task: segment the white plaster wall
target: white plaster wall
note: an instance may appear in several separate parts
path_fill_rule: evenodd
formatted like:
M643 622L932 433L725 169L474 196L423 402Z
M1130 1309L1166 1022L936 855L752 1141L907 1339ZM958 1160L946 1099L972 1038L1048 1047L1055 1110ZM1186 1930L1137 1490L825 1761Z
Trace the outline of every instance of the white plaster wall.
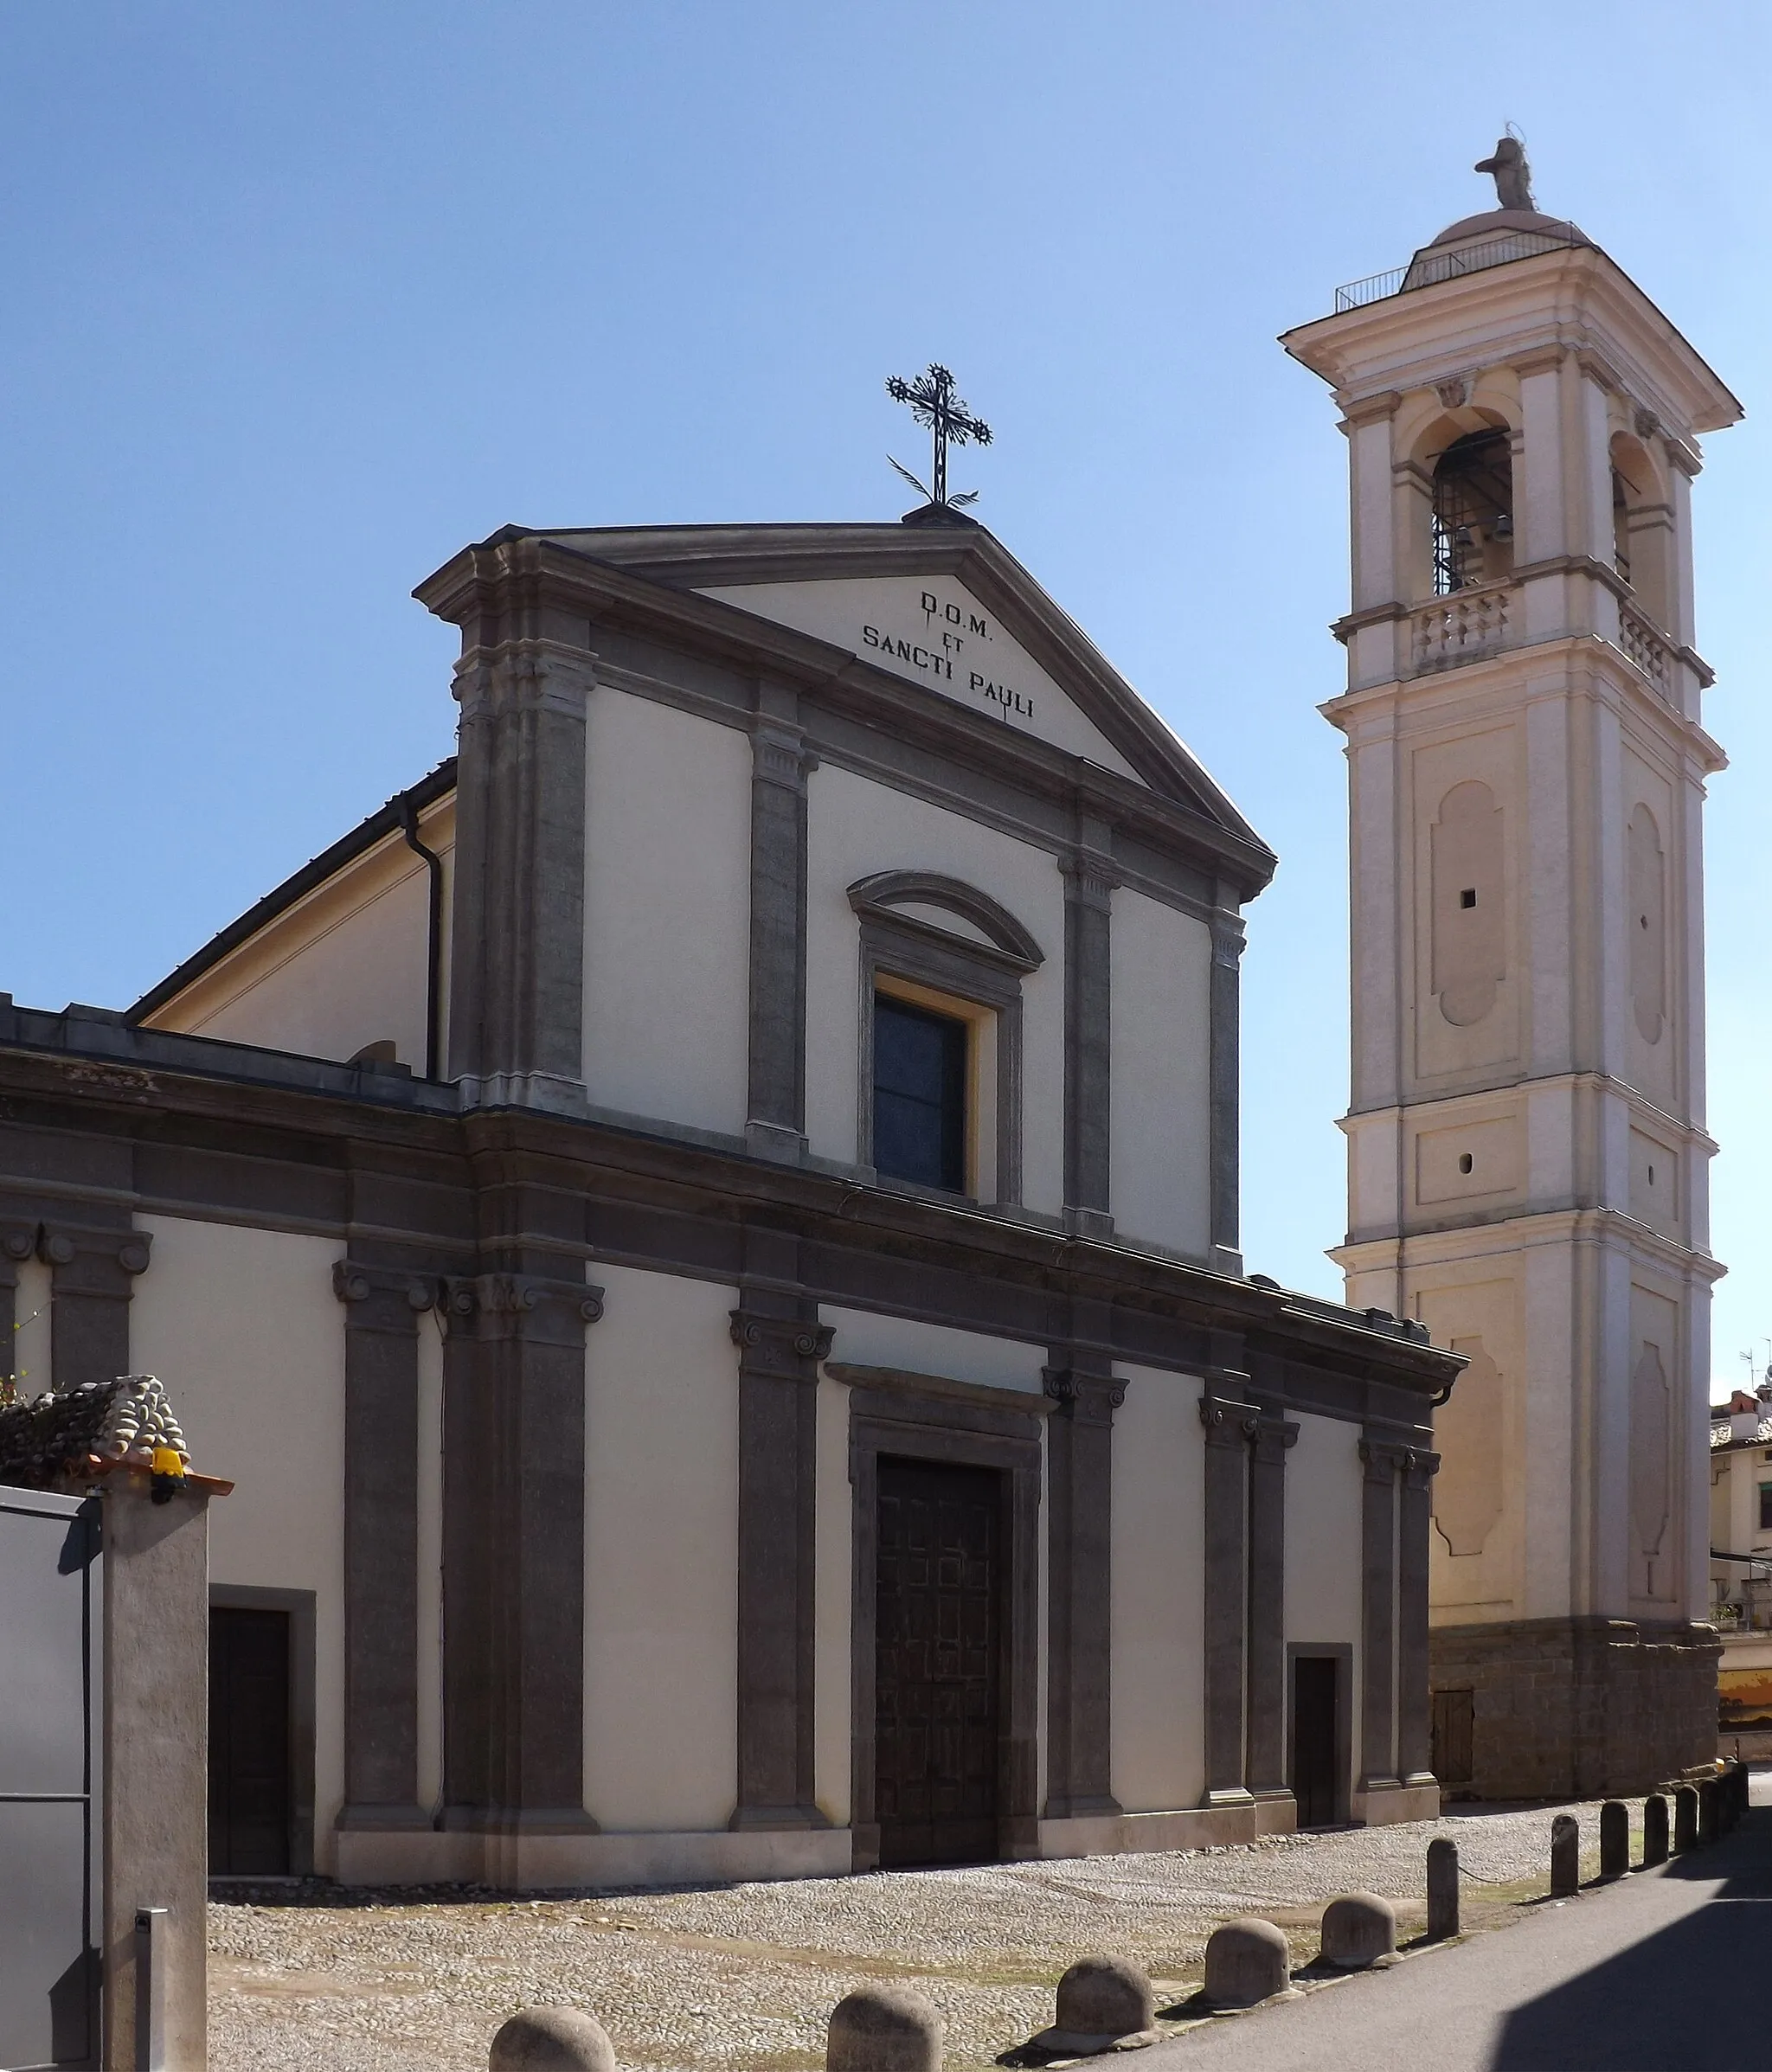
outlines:
M1287 1459L1284 1575L1286 1639L1290 1644L1349 1644L1353 1649L1352 1687L1346 1698L1353 1731L1353 1760L1358 1762L1362 1674L1361 1642L1363 1465L1358 1453L1358 1425L1302 1413L1296 1415L1300 1434Z
M598 1263L592 1276L605 1290L605 1312L587 1337L585 1731L586 1806L607 1831L723 1830L735 1803L738 1410L736 1357L729 1332L736 1290Z
M587 728L583 1072L592 1105L732 1134L743 1132L748 1093L748 893L751 752L744 733L607 686L589 700Z
M395 836L266 927L151 1021L152 1026L339 1061L348 1060L371 1042L392 1039L398 1060L421 1075L425 1068L429 913L428 867ZM454 833L453 803L425 818L420 835L444 859L445 967Z
M214 1583L314 1591L316 1600L315 1844L317 1869L332 1870L335 1819L343 1799L344 1326L330 1276L342 1249L336 1240L160 1216L139 1216L138 1227L152 1234L151 1266L135 1282L129 1317L132 1368L160 1376L185 1434L196 1469L234 1481L234 1493L210 1504L210 1575Z
M832 1363L896 1368L1004 1388L1041 1392L1045 1347L890 1315L820 1305L820 1321L836 1328L831 1356Z
M1210 1248L1210 930L1201 921L1124 888L1114 894L1111 937L1112 1072L1110 1084L1110 1203L1119 1234L1204 1258Z
M1112 1791L1127 1813L1195 1807L1204 1789L1204 1433L1197 1409L1202 1388L1196 1378L1153 1370L1119 1368L1127 1381L1126 1400L1115 1415L1112 1440Z
M849 1389L826 1378L819 1379L817 1401L815 1567L814 1799L835 1827L847 1827L851 1817L853 1775L851 1761L853 1498L849 1475Z
M35 1396L52 1386L52 1273L48 1265L35 1258L18 1262L14 1301L14 1335L12 1345L0 1348L0 1372L11 1376L20 1395Z
M860 932L846 896L849 885L876 871L916 867L957 877L994 897L1029 928L1044 953L1044 963L1024 985L1024 1201L1028 1206L1056 1214L1063 1209L1063 883L1053 856L924 800L826 764L809 781L806 1071L807 1131L815 1154L850 1164L857 1158Z

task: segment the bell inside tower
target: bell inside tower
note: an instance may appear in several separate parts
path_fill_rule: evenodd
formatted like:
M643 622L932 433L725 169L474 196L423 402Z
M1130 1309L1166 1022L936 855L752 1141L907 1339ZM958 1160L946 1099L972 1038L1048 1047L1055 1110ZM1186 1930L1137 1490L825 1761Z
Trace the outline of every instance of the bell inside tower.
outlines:
M1459 437L1439 455L1433 474L1432 519L1435 593L1442 597L1480 584L1506 579L1513 568L1513 491L1510 438L1504 429L1483 429Z

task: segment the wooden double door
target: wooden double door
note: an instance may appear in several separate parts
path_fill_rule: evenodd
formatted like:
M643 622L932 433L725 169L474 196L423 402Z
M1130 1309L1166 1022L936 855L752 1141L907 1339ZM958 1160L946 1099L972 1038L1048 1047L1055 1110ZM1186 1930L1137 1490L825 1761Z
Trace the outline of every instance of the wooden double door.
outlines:
M1004 1477L993 1470L883 1457L879 1462L876 1652L876 1801L883 1865L989 1862L998 1857L1005 1588Z

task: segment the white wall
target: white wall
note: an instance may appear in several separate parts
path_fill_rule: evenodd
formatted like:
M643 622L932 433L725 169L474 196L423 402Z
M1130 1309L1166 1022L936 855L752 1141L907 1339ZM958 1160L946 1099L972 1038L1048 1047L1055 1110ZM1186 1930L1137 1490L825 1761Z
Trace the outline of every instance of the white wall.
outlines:
M860 931L846 895L849 885L874 872L913 867L937 871L970 883L1000 902L1034 934L1046 961L1024 985L1024 1201L1031 1207L1057 1214L1063 1208L1064 884L1052 855L938 806L831 766L824 766L809 780L806 1100L808 1135L815 1154L851 1164L857 1158Z
M376 1041L393 1040L398 1060L421 1075L425 1068L429 928L429 868L395 835L271 923L151 1020L149 1025L343 1062ZM446 983L450 879L453 859L453 800L432 810L421 822L421 837L443 858Z
M1197 1806L1204 1788L1204 1432L1197 1412L1202 1384L1193 1377L1152 1370L1119 1368L1127 1379L1126 1400L1115 1414L1112 1441L1112 1791L1127 1813Z
M1353 1649L1352 1687L1346 1696L1353 1728L1353 1761L1358 1762L1361 1694L1362 1530L1364 1468L1358 1452L1361 1428L1352 1422L1298 1413L1299 1437L1287 1457L1284 1578L1286 1640L1289 1643L1349 1644Z
M1112 1068L1110 1101L1110 1203L1119 1234L1204 1258L1210 1249L1210 931L1203 921L1123 888L1114 895L1111 945Z
M748 1098L750 745L745 734L605 685L590 697L587 715L584 1009L584 1069L590 1102L600 1107L735 1134L743 1132Z
M160 1216L139 1216L138 1227L153 1235L151 1265L135 1282L129 1318L131 1367L159 1376L184 1432L196 1470L234 1480L234 1493L210 1504L210 1571L213 1582L313 1591L316 1598L315 1842L317 1869L331 1870L334 1819L343 1799L344 1329L330 1274L342 1248L336 1240Z
M890 1315L820 1305L820 1321L836 1328L831 1356L833 1363L889 1367L998 1387L1041 1392L1047 1348Z
M605 1313L587 1335L585 1803L607 1831L723 1830L735 1803L738 1367L729 1330L736 1290L598 1263L591 1274L605 1290Z

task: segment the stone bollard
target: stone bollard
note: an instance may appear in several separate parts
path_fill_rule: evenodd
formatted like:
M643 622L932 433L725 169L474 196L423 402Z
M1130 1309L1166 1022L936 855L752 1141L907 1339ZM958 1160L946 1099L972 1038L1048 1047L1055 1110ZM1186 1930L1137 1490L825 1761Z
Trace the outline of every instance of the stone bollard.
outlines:
M1698 1786L1698 1841L1704 1844L1713 1844L1718 1838L1720 1828L1719 1786L1715 1779L1705 1779Z
M1602 1805L1600 1822L1601 1864L1600 1874L1602 1879L1615 1879L1625 1876L1629 1868L1629 1830L1628 1810L1622 1801L1609 1799Z
M1674 1790L1674 1831L1673 1845L1676 1852L1683 1852L1696 1846L1698 1837L1698 1796L1695 1788L1688 1785L1679 1785Z
M489 2059L490 2072L615 2072L615 2059L609 2038L601 2025L589 2015L564 2006L525 2009L506 2021L491 2041Z
M1049 2048L1068 2048L1070 2055L1095 2055L1122 2038L1152 2032L1155 2027L1154 1998L1148 1975L1141 1966L1122 1958L1095 1957L1081 1960L1066 1970L1057 1985L1055 2026L1043 2038Z
M1552 1823L1550 1846L1550 1891L1553 1897L1570 1897L1578 1892L1580 1879L1580 1830L1575 1817L1564 1814L1557 1816Z
M1427 1853L1428 1937L1432 1940L1448 1938L1460 1934L1460 1877L1457 1844L1449 1838L1441 1838L1429 1842Z
M1321 1922L1321 1954L1326 1960L1344 1970L1368 1968L1380 1959L1393 1954L1396 1947L1396 1912L1389 1901L1371 1892L1363 1891L1338 1896L1326 1908Z
M1229 1921L1215 1930L1206 1945L1204 1992L1209 2003L1221 2008L1248 2007L1288 1990L1290 1984L1289 1953L1285 1936L1275 1925L1253 1916Z
M1669 1853L1668 1802L1661 1793L1651 1793L1645 1799L1642 1862L1643 1867L1647 1868L1666 1863Z
M920 1994L905 1986L883 1985L858 1989L839 2002L828 2020L826 2072L941 2072L942 2021L935 2008Z

